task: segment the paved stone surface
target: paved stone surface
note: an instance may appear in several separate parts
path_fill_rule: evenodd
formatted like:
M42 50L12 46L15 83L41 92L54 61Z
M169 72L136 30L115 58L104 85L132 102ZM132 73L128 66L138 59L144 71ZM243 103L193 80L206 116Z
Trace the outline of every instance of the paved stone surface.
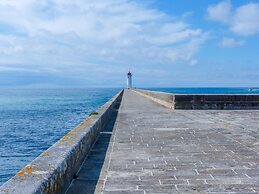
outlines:
M79 178L73 182L74 188L78 188L76 193L124 193L159 193L163 194L170 193L259 193L259 111L230 111L224 110L220 111L178 110L171 110L163 107L131 91L126 90L124 94L116 122L107 127L108 132L113 130L113 136L107 138L107 132L104 139L100 138L90 154L84 165L79 173ZM89 185L91 185L92 190L89 190Z
M117 103L114 109L110 120L108 124L104 128L84 162L75 178L66 192L66 194L81 194L100 193L102 192L108 168L109 161L110 157L111 147L113 140L114 135L112 136L114 130L115 133L117 115L118 113L119 103Z

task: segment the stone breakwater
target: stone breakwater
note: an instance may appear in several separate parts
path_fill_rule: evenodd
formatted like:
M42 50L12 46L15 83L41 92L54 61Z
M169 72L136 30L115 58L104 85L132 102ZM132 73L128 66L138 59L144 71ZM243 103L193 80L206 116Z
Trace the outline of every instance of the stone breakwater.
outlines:
M160 92L155 92L146 90L142 90L138 89L139 90L132 90L139 94L148 98L162 105L172 109L207 110L250 110L252 109L259 110L259 95L253 94L243 94L239 95L235 94L229 94L225 95L219 94L175 94Z
M149 193L227 193L259 193L258 183L259 179L259 146L258 141L259 135L258 124L259 110L187 110L177 110L175 96L171 94L134 90L125 90L118 94L84 122L41 155L0 188L0 193L64 193L68 194L99 193L109 194L124 193L144 194ZM253 109L256 104L257 101L253 101ZM192 103L188 97L186 102Z
M94 144L99 135L101 130L105 126L109 119L113 110L117 103L120 103L124 91L121 91L98 110L78 126L61 139L24 168L20 171L12 178L3 185L0 189L0 194L21 194L44 193L64 193L77 173L85 158Z

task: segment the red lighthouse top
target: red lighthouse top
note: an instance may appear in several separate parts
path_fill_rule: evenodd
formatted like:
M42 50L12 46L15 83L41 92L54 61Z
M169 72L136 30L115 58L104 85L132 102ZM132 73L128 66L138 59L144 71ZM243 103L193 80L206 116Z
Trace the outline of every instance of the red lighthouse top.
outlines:
M130 76L133 74L129 71L127 75Z

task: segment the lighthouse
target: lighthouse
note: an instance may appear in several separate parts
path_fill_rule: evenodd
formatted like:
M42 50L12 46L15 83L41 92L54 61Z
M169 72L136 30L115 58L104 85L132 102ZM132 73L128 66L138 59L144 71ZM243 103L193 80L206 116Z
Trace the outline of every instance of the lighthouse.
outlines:
M127 75L127 88L130 89L132 88L132 73L129 71Z

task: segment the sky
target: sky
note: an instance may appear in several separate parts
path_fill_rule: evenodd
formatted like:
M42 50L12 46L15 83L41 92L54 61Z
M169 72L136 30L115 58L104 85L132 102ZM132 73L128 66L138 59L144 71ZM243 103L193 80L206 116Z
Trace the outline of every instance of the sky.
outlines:
M135 87L259 87L259 0L253 0L100 0L4 0L0 0L0 87L124 87L126 83L126 75L129 70L133 72L133 83Z

